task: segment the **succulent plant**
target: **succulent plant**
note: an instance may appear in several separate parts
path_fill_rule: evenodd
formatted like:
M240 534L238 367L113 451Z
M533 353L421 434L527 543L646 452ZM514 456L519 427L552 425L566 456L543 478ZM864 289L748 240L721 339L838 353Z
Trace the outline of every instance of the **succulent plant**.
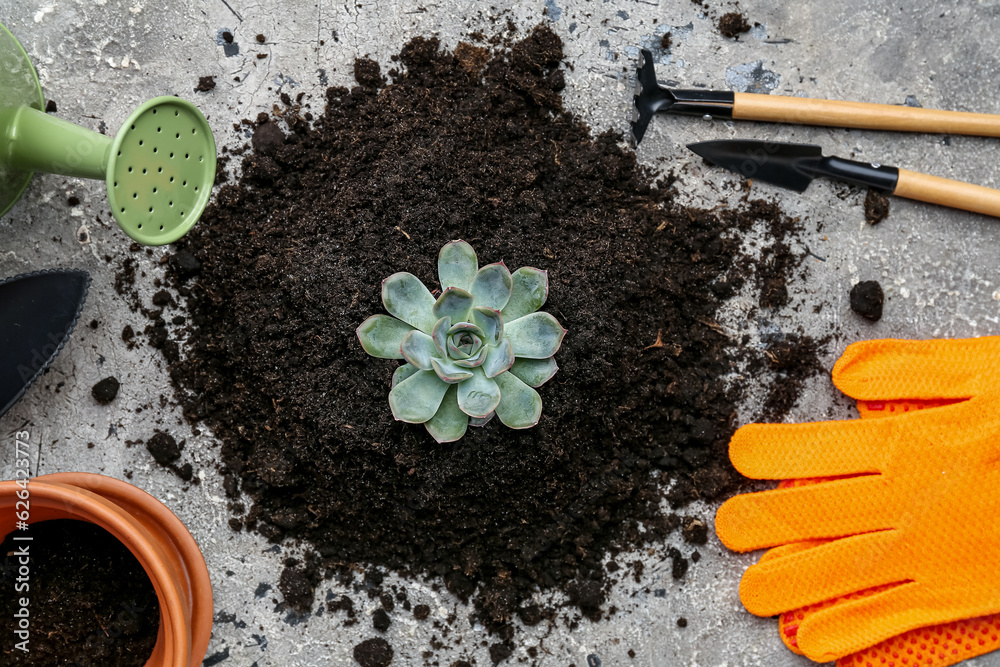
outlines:
M484 426L495 415L509 428L522 429L537 425L543 405L536 390L558 371L554 357L566 332L551 313L538 312L549 294L547 272L525 266L512 274L502 262L480 267L474 249L465 241L452 241L443 247L437 260L441 291L437 297L414 275L404 272L394 274L382 282L382 302L390 315L372 315L356 331L364 351L375 357L407 360L393 372L389 402L395 420L422 424L439 443L460 440L469 425Z

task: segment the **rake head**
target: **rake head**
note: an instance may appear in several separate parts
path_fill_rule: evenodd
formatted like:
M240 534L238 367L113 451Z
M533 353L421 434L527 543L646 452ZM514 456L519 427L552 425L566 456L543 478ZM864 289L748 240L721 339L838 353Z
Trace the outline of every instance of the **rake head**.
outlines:
M636 77L634 100L631 123L632 144L637 146L645 134L652 118L658 112L666 112L670 114L724 117L731 118L735 99L734 94L729 91L717 91L697 89L691 90L670 89L660 86L656 77L652 53L648 50L641 49Z

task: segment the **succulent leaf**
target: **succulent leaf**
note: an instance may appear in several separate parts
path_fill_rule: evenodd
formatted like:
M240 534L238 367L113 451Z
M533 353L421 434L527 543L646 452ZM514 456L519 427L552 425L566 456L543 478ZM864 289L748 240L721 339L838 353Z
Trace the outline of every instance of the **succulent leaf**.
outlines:
M368 317L359 327L356 332L363 349L371 356L389 359L401 359L400 345L403 339L414 328L408 324L388 315L379 314Z
M449 384L454 384L465 381L472 377L472 373L469 369L463 368L457 365L452 360L433 358L431 362L433 369L440 381Z
M480 427L485 426L488 422L492 420L496 413L494 411L489 415L483 418L469 417L469 426Z
M431 436L439 443L452 442L461 439L466 433L470 418L460 409L457 399L457 393L459 385L450 385L435 415L424 424Z
M389 395L389 401L392 412L396 420L412 423L424 423L433 417L437 411L447 390L448 385L442 382L433 371L418 371L392 388Z
M447 331L449 336L456 333L463 332L473 333L481 338L485 338L485 332L472 322L457 322L450 327Z
M507 303L511 296L512 284L512 277L505 265L501 262L485 266L477 272L470 291L475 298L475 305L492 308L496 310L502 310Z
M482 369L477 368L472 370L472 377L458 385L458 404L462 411L472 417L484 418L494 411L501 400L501 390L493 379L487 378Z
M510 341L504 338L499 345L487 348L488 351L483 366L483 370L487 378L493 378L511 368L515 361L513 350Z
M537 392L508 371L494 378L501 391L501 399L496 408L497 415L504 424L510 428L517 429L531 428L537 424L540 418L542 407L541 399Z
M406 363L396 368L391 379L391 389L420 370L420 369L410 363Z
M458 366L464 368L472 368L483 365L487 359L490 348L483 345L475 355L465 359L457 359L453 362Z
M503 337L503 320L500 311L480 306L476 306L471 313L471 322L480 328L485 335L484 341L489 345L497 345Z
M478 269L478 262L476 254L470 244L460 240L454 240L445 245L439 253L438 266L439 279L443 291L453 286L468 291L472 285Z
M434 326L431 333L433 341L438 352L438 356L442 358L448 358L447 345L448 331L451 327L451 317L445 316L438 320Z
M449 338L447 346L448 346L448 357L453 360L458 361L463 361L467 359L471 356L469 352L466 352L464 348L468 348L469 346L458 347L454 341Z
M474 299L471 293L463 289L455 287L449 287L443 291L434 305L433 310L435 317L439 318L447 316L451 317L453 321L462 321L468 318L469 312L473 305Z
M512 290L510 299L502 310L504 321L508 323L539 310L546 301L549 287L547 272L530 267L523 267L512 273Z
M411 273L401 272L392 275L383 282L382 289L382 300L387 311L404 322L427 333L431 332L436 321L433 312L435 300L429 291L418 278Z
M553 357L542 359L516 358L509 371L531 387L538 387L542 385L554 376L558 369L558 367Z
M566 332L553 315L546 312L535 312L509 323L506 327L505 338L511 342L515 356L536 359L543 359L553 356L558 350Z
M411 330L404 338L401 345L401 352L403 357L411 364L422 370L427 371L432 370L431 362L431 358L436 356L437 350L432 337L418 330Z

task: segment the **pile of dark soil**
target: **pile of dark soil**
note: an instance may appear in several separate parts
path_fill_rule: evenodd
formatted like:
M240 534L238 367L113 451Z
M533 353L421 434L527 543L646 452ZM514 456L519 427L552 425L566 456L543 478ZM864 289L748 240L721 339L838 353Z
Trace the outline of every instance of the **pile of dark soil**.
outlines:
M363 563L442 578L449 590L475 604L479 619L508 641L512 616L534 624L545 614L527 602L536 589L562 588L587 617L598 619L609 576L602 561L622 549L661 539L682 520L659 509L668 483L672 506L724 497L740 484L726 454L741 388L726 385L734 351L747 354L714 319L721 304L754 277L737 259L739 243L719 231L767 222L776 242L768 258L768 307L787 303L783 282L798 264L784 240L795 226L772 205L752 201L739 210L695 210L674 204L670 179L656 183L615 132L598 135L561 107L562 43L548 28L538 28L522 41L493 53L468 43L444 52L435 39L415 38L403 47L385 79L377 62L356 62L357 88L329 88L325 113L311 125L287 95L280 119L260 115L239 182L225 186L170 263L173 282L190 295L189 340L169 368L189 420L207 422L222 441L227 490L235 500L241 488L254 502L248 514L230 525L257 530L271 539L301 537L315 547L314 558L285 571L286 599L307 611L321 572L342 563ZM537 428L513 431L494 421L453 444L437 445L420 426L394 422L386 400L395 363L366 356L354 331L368 315L383 312L379 284L394 271L410 271L436 289L436 254L452 238L471 242L483 264L503 260L509 267L534 266L550 272L549 311L568 329L556 377L539 390L545 407ZM683 576L689 561L673 548L674 571Z
M159 625L159 606L152 584L139 563L129 550L103 528L86 522L70 520L52 520L32 524L28 531L12 533L0 546L0 617L5 618L4 627L10 628L14 614L20 610L20 597L30 599L28 653L14 647L21 640L10 630L0 636L0 652L2 665L90 667L138 667L145 665L155 643ZM29 573L26 578L18 573L21 565L19 552L27 544L29 551ZM13 541L13 535L32 537L31 541ZM29 588L14 588L26 583Z

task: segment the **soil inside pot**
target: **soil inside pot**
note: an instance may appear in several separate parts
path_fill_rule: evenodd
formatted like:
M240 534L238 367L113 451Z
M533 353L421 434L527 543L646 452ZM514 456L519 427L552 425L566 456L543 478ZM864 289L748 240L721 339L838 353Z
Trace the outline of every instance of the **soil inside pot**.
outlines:
M9 631L3 633L0 642L3 665L91 667L140 667L145 664L154 647L159 626L159 605L152 583L135 557L121 542L100 526L82 521L59 519L31 524L28 530L11 532L0 546L0 615ZM25 652L15 647L23 639L14 635L13 618L21 611L21 598L28 598L29 632ZM22 573L22 551L27 546L29 574ZM14 541L15 537L30 537L32 541Z
M694 499L720 499L741 483L726 454L742 389L732 378L734 354L763 356L715 321L721 305L744 287L767 295L761 307L780 308L789 300L784 284L801 260L787 244L797 225L772 204L753 200L737 209L699 210L674 203L671 178L656 181L614 132L594 136L584 123L562 109L562 44L556 35L542 26L523 40L493 52L468 43L446 52L435 39L415 38L402 48L385 80L377 62L356 63L357 88L329 88L325 113L310 125L305 110L287 102L278 119L260 114L239 182L225 186L171 261L173 283L189 295L190 319L181 359L171 358L171 375L190 420L207 422L222 441L227 493L236 498L240 487L254 502L249 514L229 524L256 530L270 538L301 537L315 548L315 558L288 570L286 600L304 613L322 570L361 562L441 578L450 591L476 605L479 620L509 639L509 621L517 614L533 624L545 614L530 599L537 589L561 588L584 615L597 619L611 578L604 559L641 543L657 543L682 520L660 506L664 498L676 508ZM437 251L452 238L472 243L482 264L503 260L510 269L532 266L549 271L550 293L546 307L568 329L555 378L542 387L543 418L536 428L515 432L495 420L453 444L437 445L421 426L394 422L387 403L390 378L398 362L369 358L360 347L354 331L367 316L382 312L380 281L399 270L413 273L435 289ZM766 272L741 255L737 231L763 224L769 229ZM787 375L815 373L811 365L782 370ZM668 556L687 568L687 557L674 548Z

